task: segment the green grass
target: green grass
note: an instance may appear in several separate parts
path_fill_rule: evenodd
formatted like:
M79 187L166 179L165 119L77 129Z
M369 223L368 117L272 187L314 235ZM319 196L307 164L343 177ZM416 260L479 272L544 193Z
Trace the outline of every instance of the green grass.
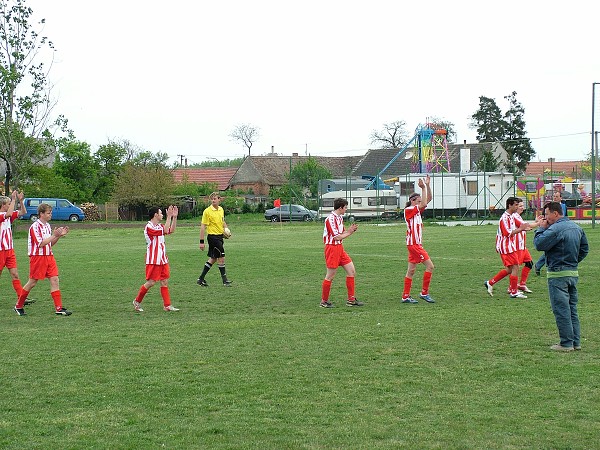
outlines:
M234 235L226 244L228 273L235 286L230 289L221 288L216 267L208 274L208 290L194 284L207 255L198 250L198 225L179 228L166 242L172 270L171 296L180 313L163 313L158 286L151 289L144 301L145 313L135 314L131 303L144 278L143 224L129 229L75 229L55 246L64 305L75 312L71 317L54 317L48 281L40 282L30 294L39 301L27 308L27 317L18 317L11 309L16 299L6 270L0 280L3 296L0 318L1 353L0 448L240 448L273 449L478 448L597 448L600 434L599 345L596 337L600 322L597 293L598 231L586 226L592 252L580 269L580 310L583 352L556 355L548 347L558 340L544 279L532 276L529 286L535 292L526 300L512 300L505 294L506 280L498 284L495 298L489 298L482 284L502 267L495 250L495 226L463 227L426 226L424 243L436 266L430 291L437 304L404 305L399 302L406 265L403 226L364 224L344 243L357 268L357 297L367 304L362 308L346 308L343 270L333 282L332 300L338 307L329 311L318 307L324 267L321 224L275 224L232 219L228 221ZM29 273L24 232L17 232L16 246L22 281ZM423 276L419 266L412 292L416 295Z

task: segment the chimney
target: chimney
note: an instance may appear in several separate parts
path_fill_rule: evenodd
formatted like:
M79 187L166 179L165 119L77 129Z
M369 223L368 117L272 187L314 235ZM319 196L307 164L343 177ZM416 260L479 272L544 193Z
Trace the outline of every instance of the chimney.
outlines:
M274 147L272 144L271 149L271 154L272 154L276 153L274 151Z
M292 157L298 157L299 155L297 152L296 153L292 153Z

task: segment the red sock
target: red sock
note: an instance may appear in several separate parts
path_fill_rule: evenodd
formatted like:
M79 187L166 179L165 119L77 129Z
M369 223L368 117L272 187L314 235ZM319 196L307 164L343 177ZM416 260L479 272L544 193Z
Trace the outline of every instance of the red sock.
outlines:
M19 297L22 291L22 287L21 283L19 279L15 280L12 280L12 284L14 289L17 294Z
M166 307L170 305L171 305L170 294L169 290L167 286L161 286L160 289L160 293L163 300L163 305Z
M412 278L405 277L404 280L404 289L402 297L404 299L408 298L410 296L410 292L412 284Z
M140 303L142 302L144 297L148 291L148 290L143 284L140 288L138 293L135 299L138 303Z
M332 281L330 280L324 279L324 280L322 284L322 301L326 303L329 299L330 292Z
M423 295L427 295L432 276L432 272L425 271L424 274L421 294Z
M497 273L493 278L488 281L489 284L493 286L495 284L499 281L501 280L509 274L506 270L507 269L503 269Z
M516 294L517 292L518 277L516 276L510 275L509 279L510 281L509 287L511 295L512 294Z
M22 309L30 291L25 291L27 290L22 289L20 294L16 305L15 306L16 308L21 309Z
M55 308L57 311L61 309L62 307L61 293L60 290L56 290L56 291L51 292L51 296L52 296L55 307Z
M521 273L521 279L519 285L521 286L525 286L528 278L528 276L531 270L529 267L525 266L524 266Z
M354 300L355 298L355 277L346 277L346 284L348 295L348 300Z

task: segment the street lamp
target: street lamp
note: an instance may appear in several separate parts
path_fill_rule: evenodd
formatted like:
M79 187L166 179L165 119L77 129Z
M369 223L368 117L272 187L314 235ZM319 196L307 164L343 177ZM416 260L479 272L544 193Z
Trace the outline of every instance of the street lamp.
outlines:
M594 122L595 110L595 86L600 83L596 82L593 82L592 97L592 118L591 141L591 151L592 173L592 182L591 191L592 207L591 211L592 215L592 228L595 228L596 192L596 188L595 184L596 178L596 154L597 146L596 149L594 144L595 140Z

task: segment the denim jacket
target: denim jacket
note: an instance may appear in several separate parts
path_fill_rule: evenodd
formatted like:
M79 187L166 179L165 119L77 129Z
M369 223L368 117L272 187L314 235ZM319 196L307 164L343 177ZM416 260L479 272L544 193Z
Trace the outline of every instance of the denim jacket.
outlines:
M584 231L581 227L566 217L562 217L553 224L546 228L539 227L535 232L534 243L536 250L545 251L548 274L548 278L570 276L578 276L578 263L582 261L587 255L589 251L588 241Z

